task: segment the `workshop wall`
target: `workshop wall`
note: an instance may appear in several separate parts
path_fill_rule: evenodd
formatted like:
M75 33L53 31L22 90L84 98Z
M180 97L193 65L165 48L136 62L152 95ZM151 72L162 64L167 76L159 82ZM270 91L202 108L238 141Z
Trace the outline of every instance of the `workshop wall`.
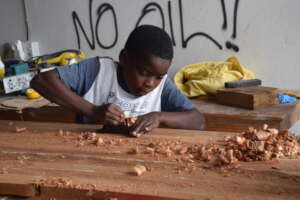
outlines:
M50 53L63 49L80 47L89 57L97 55L108 56L118 59L118 54L124 44L129 32L138 24L151 24L163 27L172 36L175 47L175 58L170 73L171 77L181 67L191 63L203 61L222 61L231 56L237 56L241 63L255 73L257 78L263 79L263 85L283 88L296 89L300 90L299 78L300 70L300 13L300 0L294 0L251 0L246 1L230 0L162 0L158 1L140 0L132 0L128 1L118 0L26 0L26 6L28 11L29 27L29 36L30 40L39 42L41 54ZM21 34L25 25L16 22ZM16 29L13 23L8 29ZM231 48L226 47L229 41ZM1 27L5 22L1 20ZM24 40L24 35L19 37Z
M0 0L0 45L7 42L12 42L18 40L26 40L26 27L24 21L24 12L23 5L21 0ZM0 46L0 53L2 49Z

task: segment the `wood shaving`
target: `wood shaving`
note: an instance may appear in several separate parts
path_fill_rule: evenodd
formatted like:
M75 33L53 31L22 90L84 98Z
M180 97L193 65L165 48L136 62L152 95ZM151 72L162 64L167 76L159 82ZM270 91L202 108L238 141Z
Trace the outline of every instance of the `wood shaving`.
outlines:
M18 133L23 133L27 131L27 128L25 127L16 127L15 132Z
M134 173L135 175L140 176L146 172L147 170L147 168L145 166L141 165L137 165L133 167Z
M33 183L38 186L49 186L61 188L73 188L72 181L68 179L62 178L52 178L48 179L41 179L37 181L34 181Z
M100 137L98 137L96 144L98 146L100 146L104 144L104 140Z
M127 126L130 127L134 125L138 118L136 117L132 117L130 118L126 118L125 121Z
M94 132L84 132L86 133L82 133L78 136L77 137L77 145L75 146L79 146L78 147L86 145L91 144L98 146L101 146L105 144L105 142L103 138L99 136Z

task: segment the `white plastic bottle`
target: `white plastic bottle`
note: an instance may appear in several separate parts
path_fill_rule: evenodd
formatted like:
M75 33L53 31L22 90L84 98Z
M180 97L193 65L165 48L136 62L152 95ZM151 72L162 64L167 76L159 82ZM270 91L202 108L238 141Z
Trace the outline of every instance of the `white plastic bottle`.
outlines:
M1 56L0 59L0 79L1 81L4 77L5 73L5 68L4 64L1 59Z

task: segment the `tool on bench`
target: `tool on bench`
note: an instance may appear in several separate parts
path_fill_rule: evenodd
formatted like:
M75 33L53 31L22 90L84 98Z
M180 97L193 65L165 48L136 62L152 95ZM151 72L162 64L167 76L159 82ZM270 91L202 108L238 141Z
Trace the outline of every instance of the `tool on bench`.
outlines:
M39 57L34 59L33 62L36 64L53 64L61 66L64 66L70 64L77 63L78 61L78 59L82 59L86 57L84 53L82 51L74 49L67 49L69 50L65 50L61 51L46 55L40 56Z
M138 117L130 117L128 118L123 118L121 121L123 122L120 125L116 126L104 125L102 129L96 131L98 132L115 133L127 134L128 135L130 133L132 125L136 122L137 118ZM132 136L139 137L145 135L146 135L150 132L148 128L146 128L137 134L133 134Z
M283 92L283 94L284 94L295 97L299 99L300 97L300 93L288 92Z
M57 66L64 66L70 64L77 63L79 59L85 58L84 53L78 50L73 49L69 49L45 55L32 58L28 61L20 61L15 64L10 64L7 71L11 73L6 77L3 80L4 89L6 94L9 93L19 91L21 90L24 95L26 89L30 87L30 81L37 73L47 71L53 69Z
M257 86L262 84L262 81L259 79L250 79L248 80L243 80L231 82L225 82L225 88L237 88L251 86Z

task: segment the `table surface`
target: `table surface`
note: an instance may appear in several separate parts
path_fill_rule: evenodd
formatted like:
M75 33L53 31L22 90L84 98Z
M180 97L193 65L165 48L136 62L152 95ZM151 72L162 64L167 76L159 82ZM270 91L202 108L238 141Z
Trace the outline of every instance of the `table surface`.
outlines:
M200 161L188 162L180 155L169 155L159 152L151 154L144 151L150 144L168 144L177 143L184 147L191 147L195 145L213 143L220 144L225 136L238 134L231 132L214 132L167 129L158 129L148 136L137 138L132 138L122 135L101 133L97 135L103 139L104 143L100 146L90 143L82 145L78 143L78 137L80 133L88 131L93 132L100 128L96 125L83 125L60 123L46 123L11 121L0 121L0 172L0 195L14 195L47 199L51 198L62 199L116 199L120 200L139 199L145 200L156 199L215 199L219 200L228 199L247 199L251 200L262 199L300 199L300 160L282 160L275 162L242 162L240 168L228 170L222 170L210 163ZM40 180L60 179L72 182L72 187L41 185L37 187L32 184ZM148 171L142 176L135 176L132 169L137 163L147 167ZM26 127L28 131L16 133L16 128Z

